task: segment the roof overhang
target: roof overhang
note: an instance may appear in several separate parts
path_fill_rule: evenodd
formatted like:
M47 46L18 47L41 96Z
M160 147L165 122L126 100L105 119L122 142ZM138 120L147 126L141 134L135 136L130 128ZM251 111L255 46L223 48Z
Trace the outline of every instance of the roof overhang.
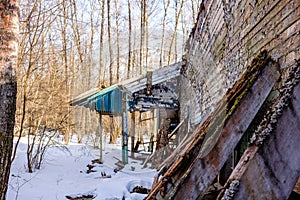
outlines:
M106 96L111 94L115 91L123 92L127 93L131 95L139 91L145 90L147 88L148 78L146 74L135 78L129 79L103 89L101 88L93 88L79 95L73 99L70 103L71 106L83 106L88 108L92 110L96 109L99 113L105 110L99 110L99 102L97 105L97 101L107 101L109 98L106 98ZM151 72L152 77L151 78L151 84L156 85L167 81L180 76L181 62L178 62L171 65L152 71ZM117 98L121 98L119 99L114 99L114 101L122 101L122 95L117 94ZM107 110L106 110L105 114L114 114ZM115 96L110 97L112 98L116 98ZM96 108L98 104L98 109ZM106 103L104 102L103 105Z

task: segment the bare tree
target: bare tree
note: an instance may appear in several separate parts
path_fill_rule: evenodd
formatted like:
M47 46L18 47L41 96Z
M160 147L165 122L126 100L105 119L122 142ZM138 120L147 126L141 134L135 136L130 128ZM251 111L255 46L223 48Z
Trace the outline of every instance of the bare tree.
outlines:
M175 46L175 50L174 55L175 53L175 59L176 57L177 52L176 48L177 32L179 21L182 11L183 6L185 2L185 0L182 0L179 8L178 9L178 4L177 0L175 0L175 24L174 31L172 36L170 45L169 50L168 61L168 65L170 64L172 55L172 51L173 45Z
M102 73L101 69L103 69L103 73L104 73L104 69L103 56L103 50L104 52L103 43L104 30L105 14L105 0L101 0L103 1L100 3L100 1L99 0L99 4L101 4L101 21L100 32L100 45L99 54L100 58L99 63L99 81L98 85L100 86L104 83L104 79L105 78L101 79L101 74Z
M140 45L140 74L144 73L143 72L144 64L144 52L146 29L146 13L147 1L145 0L141 0L141 24L140 22L141 28Z
M117 78L116 82L119 82L120 76L120 39L119 22L120 14L120 10L118 2L118 0L114 0L115 8L115 14L116 30L116 39L117 51L116 60L117 58L116 75L116 80Z
M131 14L131 7L130 0L128 0L128 27L129 31L128 36L128 55L127 72L127 80L130 76L131 70L131 60L132 54L131 49L132 31Z
M15 70L17 66L18 54L19 23L19 1L8 0L0 0L0 35L1 39L0 50L0 183L0 199L4 200L6 196L7 188L9 177L11 162L11 158L13 146L13 136L15 119L16 103L17 85L17 81L16 77Z
M109 53L109 84L112 85L113 83L113 67L112 69L113 55L111 41L111 26L110 9L110 0L107 0L107 22L108 26L107 24L108 32L108 41L109 45L108 43Z
M165 39L165 35L166 23L168 11L170 4L170 0L167 0L167 4L165 1L165 0L163 1L164 7L164 15L163 20L162 35L161 45L160 60L160 67L162 67L162 65L164 57L164 51Z

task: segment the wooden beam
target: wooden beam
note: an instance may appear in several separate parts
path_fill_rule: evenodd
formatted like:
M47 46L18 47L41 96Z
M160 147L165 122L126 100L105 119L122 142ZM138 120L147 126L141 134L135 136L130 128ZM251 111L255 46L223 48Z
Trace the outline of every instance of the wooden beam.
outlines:
M252 121L268 96L279 77L279 74L274 64L263 70L262 74L254 84L249 92L242 101L219 134L213 135L207 141L201 149L199 156L195 159L193 163L189 168L190 173L189 173L181 187L179 187L175 199L181 199L185 198L192 199L202 198L204 193L214 180L224 164L225 163ZM204 146L208 144L208 148Z
M132 112L131 115L131 156L135 155L134 154L135 137L135 112Z
M99 160L102 164L103 160L102 151L103 148L101 147L103 147L102 134L103 136L102 132L103 128L102 130L102 115L103 114L99 113L99 152L100 150Z
M128 164L128 112L127 99L127 95L124 91L122 94L122 160L124 164Z
M238 164L232 173L227 184L228 188L230 187L230 183L234 180L239 183L235 189L234 199L288 199L300 176L300 147L299 143L300 139L300 84L298 84L293 91L292 96L286 103L288 104L287 108L283 111L282 116L277 120L275 128L265 140L265 141L249 147L245 152Z
M181 154L167 170L165 174L153 188L146 199L201 199L205 191L211 184L235 147L252 121L269 94L278 79L280 74L277 69L277 64L266 58L266 52L262 52L253 62L252 65L242 77L235 85L231 91L229 91L217 107L213 114L199 127L195 131L192 135L193 139ZM209 135L208 142L203 140L206 134ZM204 145L201 147L204 141Z

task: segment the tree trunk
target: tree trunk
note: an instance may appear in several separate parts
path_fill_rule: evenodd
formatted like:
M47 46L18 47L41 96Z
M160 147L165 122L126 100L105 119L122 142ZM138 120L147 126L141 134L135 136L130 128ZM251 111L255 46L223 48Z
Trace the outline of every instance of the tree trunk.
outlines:
M17 84L16 80L15 69L17 65L19 29L19 1L6 1L2 0L0 3L0 20L1 18L0 27L0 38L1 36L0 51L0 183L0 200L4 200L6 195L9 177L11 162L11 157L13 145L13 135L15 118L16 102Z
M144 64L144 58L143 60L144 52L145 35L145 21L146 17L145 19L146 11L146 0L142 0L141 3L141 29L140 46L140 74L144 73L143 72Z
M169 50L168 61L168 65L170 65L172 54L173 43L175 46L175 55L176 53L176 42L177 32L179 21L183 6L185 2L185 0L182 0L178 11L178 5L176 0L175 13L176 13L175 16L175 20L176 18L175 23L174 32L172 38L171 37L171 42ZM176 58L176 55L175 56Z
M165 5L165 1L163 1L164 5L164 10L163 25L162 32L163 30L162 35L161 48L160 59L160 67L162 67L164 58L164 49L165 35L166 23L168 10L170 5L170 0L168 0L166 4Z
M130 0L128 0L128 19L129 31L128 46L128 57L127 72L127 79L131 78L130 77L131 69L131 37L132 33L131 18L131 9Z
M109 84L112 85L113 83L113 73L112 64L113 60L112 57L112 53L111 36L111 32L110 15L110 0L107 0L107 14L108 26L107 24L108 28L108 34L109 56L110 60L109 58Z
M120 12L119 5L117 0L114 1L115 5L116 13L115 17L116 21L115 20L116 24L116 35L117 39L116 37L117 53L117 61L116 78L117 78L116 82L119 82L120 76L120 39L119 41L120 36L119 25Z
M101 69L103 69L103 75L105 72L103 62L103 42L104 28L105 16L104 18L105 8L105 0L102 0L101 11L101 25L100 30L101 28L100 33L100 51L99 49L100 54L99 57L100 55L99 68L99 81L98 85L101 87L104 82L104 74L101 80L102 73L101 75Z

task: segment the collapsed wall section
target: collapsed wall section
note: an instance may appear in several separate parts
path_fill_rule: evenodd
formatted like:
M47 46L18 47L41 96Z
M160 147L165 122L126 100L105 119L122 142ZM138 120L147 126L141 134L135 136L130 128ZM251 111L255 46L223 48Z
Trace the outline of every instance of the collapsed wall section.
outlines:
M267 50L273 59L280 64L280 68L284 69L295 64L295 60L300 59L300 1L295 0L204 0L201 6L197 23L191 33L186 45L186 53L183 57L183 76L181 86L181 118L190 117L189 122L192 130L207 116L215 109L216 105L222 98L226 92L241 76L251 62L260 51Z

